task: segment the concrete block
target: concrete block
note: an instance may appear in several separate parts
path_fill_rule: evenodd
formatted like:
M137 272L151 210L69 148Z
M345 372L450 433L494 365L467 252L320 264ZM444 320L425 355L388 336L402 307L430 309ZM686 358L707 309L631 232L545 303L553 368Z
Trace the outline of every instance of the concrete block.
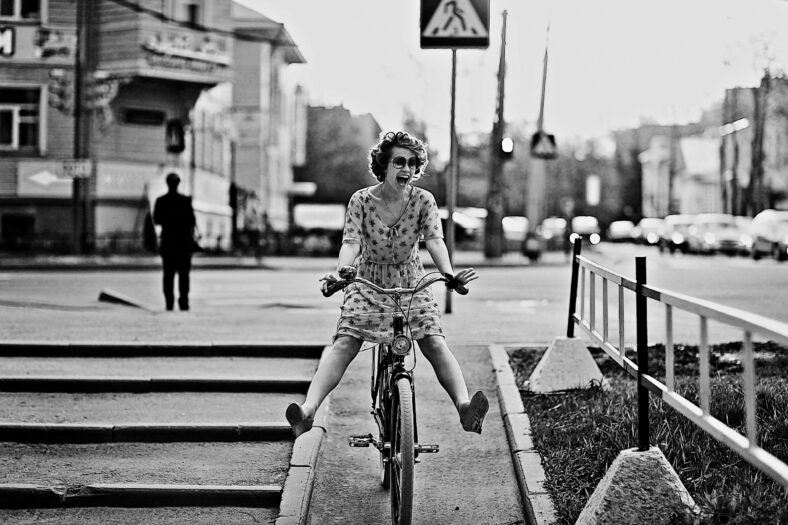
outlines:
M698 516L699 509L674 470L658 447L652 447L647 451L640 452L636 449L623 450L614 461L586 504L575 525L586 525L607 523L639 525L645 523L657 525L682 522L684 517Z
M313 426L311 430L303 434L296 439L294 443L290 463L291 467L301 466L302 467L310 467L314 468L316 465L325 431L322 427Z
M311 498L312 490L314 479L314 469L310 467L298 467L291 466L288 472L286 480L282 491L282 495L279 508L279 514L276 524L283 523L285 519L292 520L286 523L305 523Z
M546 476L541 461L541 457L539 453L535 451L522 451L515 453L516 462L522 470L526 489L529 497L533 494L539 494L548 493L545 486L546 480Z
M534 449L529 418L526 414L508 414L503 416L510 442L510 447L513 452L526 451L530 451Z
M542 357L529 378L529 389L536 393L546 393L572 389L586 388L594 384L603 384L604 378L596 363L583 342L577 338L557 337Z
M97 299L101 302L105 302L129 306L146 310L152 312L156 311L157 309L151 305L132 297L111 289L107 288L101 290Z
M489 351L494 367L500 408L502 415L511 414L519 414L524 412L522 401L509 361L509 357L506 350L503 346L495 345L489 345Z

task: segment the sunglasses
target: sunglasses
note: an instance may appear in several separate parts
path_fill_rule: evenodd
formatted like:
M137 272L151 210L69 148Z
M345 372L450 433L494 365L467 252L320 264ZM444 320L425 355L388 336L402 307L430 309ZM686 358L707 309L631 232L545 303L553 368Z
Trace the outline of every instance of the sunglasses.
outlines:
M421 167L421 163L417 157L407 158L403 156L396 156L391 159L391 164L397 169L403 169L407 165L408 168L417 170Z

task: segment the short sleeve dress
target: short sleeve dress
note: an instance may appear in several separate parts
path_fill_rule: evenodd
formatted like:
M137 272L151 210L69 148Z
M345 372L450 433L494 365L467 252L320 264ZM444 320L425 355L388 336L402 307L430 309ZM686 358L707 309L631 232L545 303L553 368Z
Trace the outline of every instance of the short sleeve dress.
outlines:
M436 203L431 193L423 189L411 186L411 192L401 215L393 225L387 225L377 213L385 204L370 192L372 187L361 189L354 193L349 201L343 235L343 243L356 243L361 245L361 251L357 263L357 275L373 282L384 288L415 286L425 273L419 254L418 244L421 237L426 240L444 237ZM360 284L353 284L346 288L335 338L345 335L373 343L385 342L391 339L392 327L393 300ZM428 288L410 297L403 297L402 302L413 339L418 340L428 335L443 335L438 305L431 290Z

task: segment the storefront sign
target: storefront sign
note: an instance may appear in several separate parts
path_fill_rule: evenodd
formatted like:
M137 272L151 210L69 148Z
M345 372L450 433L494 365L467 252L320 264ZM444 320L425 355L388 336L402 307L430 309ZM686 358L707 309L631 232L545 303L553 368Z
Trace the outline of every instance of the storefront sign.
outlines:
M209 37L205 37L201 42L194 42L191 34L171 34L157 33L141 45L146 52L146 61L153 66L177 69L185 69L202 72L210 72L219 67L230 66L231 58L227 50L226 41Z
M64 64L73 62L76 46L76 34L74 28L43 27L21 25L17 26L0 26L0 58L28 62L43 62L55 64Z

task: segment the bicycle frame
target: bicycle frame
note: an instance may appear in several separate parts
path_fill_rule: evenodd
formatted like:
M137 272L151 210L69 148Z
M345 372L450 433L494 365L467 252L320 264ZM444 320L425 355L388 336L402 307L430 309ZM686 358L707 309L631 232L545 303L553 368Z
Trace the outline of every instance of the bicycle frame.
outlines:
M370 434L349 437L349 445L356 447L376 446L380 454L381 484L386 488L391 488L392 523L410 523L411 518L413 489L413 467L420 453L438 453L439 445L420 445L418 439L415 391L412 369L407 369L406 358L414 349L413 342L406 332L405 315L401 305L402 295L417 292L437 282L447 282L446 276L438 275L412 288L402 288L384 289L364 279L350 278L345 286L356 281L392 298L394 305L392 341L379 343L373 345L371 384L372 414L378 428L378 439Z

